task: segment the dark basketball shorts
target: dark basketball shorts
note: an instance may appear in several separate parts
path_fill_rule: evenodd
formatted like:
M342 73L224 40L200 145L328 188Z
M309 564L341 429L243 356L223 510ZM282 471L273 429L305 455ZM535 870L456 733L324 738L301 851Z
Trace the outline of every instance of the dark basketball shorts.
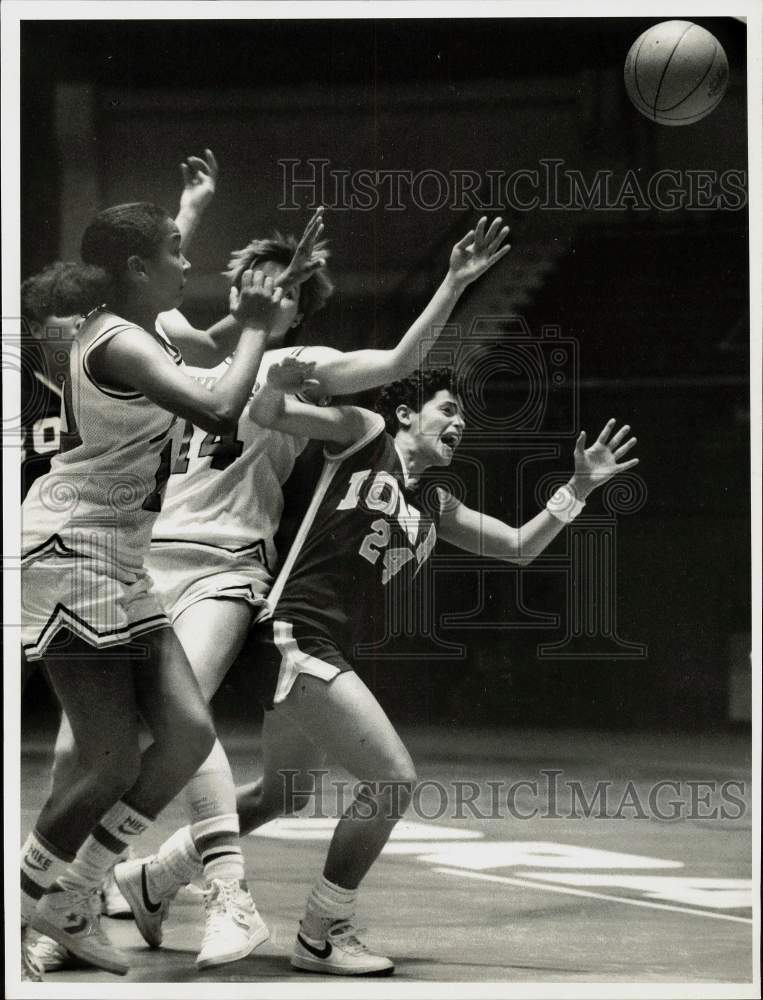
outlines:
M284 621L277 618L258 623L252 628L246 648L246 669L256 695L266 709L271 709L286 698L300 674L306 674L317 677L328 683L341 673L354 670L337 645L327 636L306 625Z

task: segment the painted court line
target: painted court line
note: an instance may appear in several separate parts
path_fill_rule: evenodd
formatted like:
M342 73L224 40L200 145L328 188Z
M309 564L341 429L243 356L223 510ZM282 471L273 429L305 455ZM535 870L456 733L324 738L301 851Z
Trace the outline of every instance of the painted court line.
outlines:
M629 905L676 912L722 920L752 924L752 918L743 917L655 902L640 900L560 886L504 876L492 875L444 867L435 867L433 871L460 877L549 891L556 893L623 903Z

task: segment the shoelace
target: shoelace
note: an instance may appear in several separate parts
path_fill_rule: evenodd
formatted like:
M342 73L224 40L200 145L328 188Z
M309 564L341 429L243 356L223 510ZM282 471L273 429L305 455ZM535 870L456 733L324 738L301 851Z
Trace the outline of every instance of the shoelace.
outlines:
M211 887L204 892L204 902L207 915L207 929L205 937L212 935L225 928L225 917L232 911L239 911L241 916L245 918L247 914L235 897L235 886L221 881L214 881Z
M341 947L351 954L365 954L369 953L369 949L367 945L356 936L366 932L367 928L359 927L355 927L349 923L342 923L331 928L329 932L331 940L341 945Z

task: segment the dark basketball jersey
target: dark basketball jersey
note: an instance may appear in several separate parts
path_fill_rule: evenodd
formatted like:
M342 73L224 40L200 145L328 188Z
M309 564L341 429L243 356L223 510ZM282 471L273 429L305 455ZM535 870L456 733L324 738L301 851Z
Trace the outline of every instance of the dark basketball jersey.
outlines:
M49 471L52 457L58 452L60 440L62 391L61 384L56 384L48 373L48 368L43 351L38 343L24 344L24 360L21 371L21 428L22 446L21 469L21 499L23 500L33 482L39 477Z
M434 547L440 512L440 493L433 481L426 479L410 489L406 488L403 467L392 437L386 434L381 416L362 440L338 455L327 457L312 500L269 598L275 619L294 623L331 638L348 659L358 655L357 646L366 648L389 634L416 584L416 579Z

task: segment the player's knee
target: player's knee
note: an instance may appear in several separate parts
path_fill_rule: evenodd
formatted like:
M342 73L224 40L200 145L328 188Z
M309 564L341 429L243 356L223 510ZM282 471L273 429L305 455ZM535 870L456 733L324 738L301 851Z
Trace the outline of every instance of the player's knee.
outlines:
M182 751L181 755L194 774L202 766L209 756L216 742L216 734L211 717L206 713L197 713L187 719L183 731L183 735L180 744Z
M293 782L285 782L281 784L269 783L262 788L259 805L260 811L270 819L281 816L299 813L306 809L314 799L313 792L294 787Z

